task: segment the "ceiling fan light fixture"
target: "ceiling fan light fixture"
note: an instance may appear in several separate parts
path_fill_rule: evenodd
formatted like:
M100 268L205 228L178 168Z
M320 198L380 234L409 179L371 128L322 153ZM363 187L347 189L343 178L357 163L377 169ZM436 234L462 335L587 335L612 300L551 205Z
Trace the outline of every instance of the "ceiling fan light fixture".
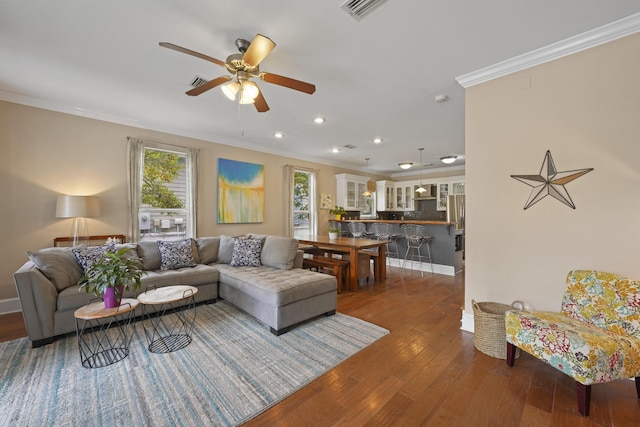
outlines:
M413 162L403 162L398 164L400 168L406 170L411 168L413 164Z
M235 80L221 86L221 89L225 96L231 100L235 101L237 93L240 88L240 84Z
M259 93L259 89L256 83L251 81L244 81L241 85L241 99L240 104L248 104L253 103L255 99Z
M457 157L458 156L446 156L440 158L441 161L446 164L450 164L456 161Z

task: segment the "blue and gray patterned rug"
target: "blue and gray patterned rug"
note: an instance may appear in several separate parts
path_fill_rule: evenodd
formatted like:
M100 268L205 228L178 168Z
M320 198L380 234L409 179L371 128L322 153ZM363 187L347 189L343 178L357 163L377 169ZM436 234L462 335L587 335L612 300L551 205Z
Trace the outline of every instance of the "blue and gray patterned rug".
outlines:
M158 426L203 425L227 426L238 425L254 417L388 333L386 329L346 315L323 316L299 326L279 337L272 335L266 326L221 300L216 304L198 306L192 344L178 351L167 354L154 354L147 351L145 337L140 323L135 324L129 355L125 359L110 366L96 369L86 369L81 366L76 337L69 335L41 348L32 349L27 338L0 343L0 425L23 426L149 425Z

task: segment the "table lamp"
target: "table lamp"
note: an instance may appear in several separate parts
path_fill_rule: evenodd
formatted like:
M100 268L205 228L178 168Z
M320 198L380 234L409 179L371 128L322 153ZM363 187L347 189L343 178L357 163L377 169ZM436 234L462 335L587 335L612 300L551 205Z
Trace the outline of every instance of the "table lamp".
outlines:
M98 197L94 196L83 196L59 195L57 199L56 210L56 218L73 218L70 235L72 247L83 241L89 240L88 228L86 219L100 216L100 205Z

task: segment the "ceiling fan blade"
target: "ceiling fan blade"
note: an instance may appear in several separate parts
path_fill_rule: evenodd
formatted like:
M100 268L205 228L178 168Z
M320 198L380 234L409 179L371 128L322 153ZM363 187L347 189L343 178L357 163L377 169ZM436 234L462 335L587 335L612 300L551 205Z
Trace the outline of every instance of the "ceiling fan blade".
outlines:
M209 81L186 92L186 94L192 96L196 96L202 93L220 85L232 79L232 77L228 76L222 76L215 79Z
M309 94L313 94L316 90L315 85L283 76L275 74L269 73L261 73L260 77L266 82L282 86L299 91Z
M257 96L254 100L254 105L257 111L260 112L266 112L270 109L261 91L259 91Z
M225 62L209 56L191 50L171 43L165 42L160 42L159 44L160 46L193 56L197 57L216 64L225 67Z
M272 40L267 37L260 34L257 34L247 49L242 58L244 62L252 67L257 67L275 47L276 45Z

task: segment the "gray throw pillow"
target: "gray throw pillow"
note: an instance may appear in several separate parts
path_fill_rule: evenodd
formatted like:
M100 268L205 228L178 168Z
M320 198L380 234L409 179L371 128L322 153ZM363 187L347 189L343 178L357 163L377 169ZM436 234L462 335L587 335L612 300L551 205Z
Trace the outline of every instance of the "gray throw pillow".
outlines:
M173 270L186 267L195 267L196 263L193 254L192 240L191 238L179 241L157 241L159 251L161 256L161 261L160 270Z
M71 286L77 285L84 272L73 253L71 247L66 248L49 248L38 251L28 251L27 254L31 260L36 266L53 284L59 292Z
M224 235L220 235L220 242L217 261L220 263L230 264L232 258L235 239L236 238Z
M156 270L160 269L161 262L161 258L159 250L157 241L142 241L137 243L137 251L138 255L142 262L144 270Z
M124 248L130 249L124 254L124 258L130 259L135 262L136 266L140 269L145 269L141 259L138 254L137 249L137 245L134 243L127 243L123 244L115 244L115 251L118 251Z
M220 244L220 237L202 237L196 239L197 247L200 259L200 263L205 264L209 264L217 261Z
M293 268L298 248L298 240L292 237L276 236L268 235L265 240L261 255L261 261L262 265L280 269L291 269Z
M232 266L245 266L260 267L260 258L262 247L262 240L258 239L235 239L234 247L230 264Z

